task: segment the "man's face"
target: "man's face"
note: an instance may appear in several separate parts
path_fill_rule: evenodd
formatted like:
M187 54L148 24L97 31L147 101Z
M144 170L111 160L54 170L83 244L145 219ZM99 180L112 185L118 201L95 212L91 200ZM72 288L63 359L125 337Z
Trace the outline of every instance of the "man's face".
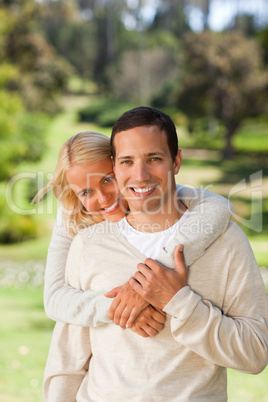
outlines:
M131 212L139 211L151 214L167 213L167 208L168 200L175 201L173 200L175 189L175 179L174 175L178 173L181 163L181 156L180 151L174 161L172 160L167 142L166 134L156 126L140 126L132 129L117 133L114 139L116 154L114 162L114 168L119 188L124 197L127 199Z

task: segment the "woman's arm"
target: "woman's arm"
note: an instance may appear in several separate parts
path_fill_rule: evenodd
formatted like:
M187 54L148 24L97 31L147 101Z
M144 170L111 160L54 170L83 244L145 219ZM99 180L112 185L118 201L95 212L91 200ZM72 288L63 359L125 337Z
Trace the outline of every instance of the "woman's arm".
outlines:
M196 260L205 254L205 250L226 230L232 217L234 210L233 206L228 200L221 196L204 189L192 188L181 186L177 186L177 193L180 200L189 210L189 214L186 220L181 226L171 242L165 248L161 250L158 256L157 261L169 267L174 267L173 255L175 248L178 244L183 244L184 248L184 256L186 265L189 266Z
M59 208L53 231L51 242L48 251L46 270L45 274L44 301L45 310L48 317L56 321L83 326L83 327L90 326L96 327L106 323L112 323L108 316L109 309L113 301L113 295L109 298L105 297L103 292L91 291L83 291L72 287L66 284L65 277L66 264L69 251L72 242L72 238L66 233L62 220L62 209ZM127 284L123 289L127 286L129 289L127 299L131 306L135 306L133 322L141 312L141 315L136 325L132 330L142 336L146 334L153 337L163 326L164 318L154 313L150 315L151 310L147 309L144 313L142 312L148 304ZM71 268L75 271L75 266Z
M87 326L97 326L107 322L111 322L108 317L108 311L111 304L112 300L105 297L102 293L90 291L84 291L78 290L66 284L65 279L65 268L68 254L72 240L65 230L62 219L62 208L59 208L48 252L45 275L44 294L44 304L46 313L48 317L54 320L76 325Z

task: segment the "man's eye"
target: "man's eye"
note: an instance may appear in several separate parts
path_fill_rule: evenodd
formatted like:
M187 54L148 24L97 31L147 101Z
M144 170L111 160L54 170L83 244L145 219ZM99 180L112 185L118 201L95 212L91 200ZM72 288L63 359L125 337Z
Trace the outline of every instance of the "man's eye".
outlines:
M157 157L154 157L150 158L151 163L152 162L157 161L161 161L161 158Z
M120 162L122 163L120 164L129 165L133 162L129 160L124 160Z

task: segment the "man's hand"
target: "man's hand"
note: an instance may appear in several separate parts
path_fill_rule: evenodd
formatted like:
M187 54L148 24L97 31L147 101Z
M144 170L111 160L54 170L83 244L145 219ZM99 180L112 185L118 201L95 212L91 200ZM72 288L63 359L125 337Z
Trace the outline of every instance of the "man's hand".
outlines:
M123 286L115 288L109 292L105 294L106 297L115 298L110 307L108 316L110 320L114 321L115 325L120 325L121 328L131 327L138 316L148 305L149 303L142 298L137 292L136 293L127 281Z
M154 260L149 258L145 260L145 264L141 263L137 265L138 270L132 278L130 278L129 282L133 289L138 293L149 303L153 306L162 310L180 289L187 285L187 279L188 273L184 262L183 249L183 245L178 245L174 252L175 269L166 268Z
M134 332L143 337L155 336L160 331L163 329L165 320L165 314L162 312L160 312L150 305L149 305L141 312L130 329Z

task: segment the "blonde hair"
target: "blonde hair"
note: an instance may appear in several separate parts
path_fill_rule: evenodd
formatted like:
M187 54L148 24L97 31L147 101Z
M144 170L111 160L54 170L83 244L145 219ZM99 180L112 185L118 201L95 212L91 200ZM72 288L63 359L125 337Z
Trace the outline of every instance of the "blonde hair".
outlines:
M40 190L34 198L33 202L39 203L46 193L53 188L54 195L63 204L63 220L66 231L73 237L83 228L90 226L103 220L95 217L88 212L82 204L78 197L70 187L66 178L66 174L74 163L81 165L92 163L109 158L111 156L109 139L104 135L96 132L86 131L77 134L68 139L63 145L59 153L57 164L53 174L52 178L46 186Z

